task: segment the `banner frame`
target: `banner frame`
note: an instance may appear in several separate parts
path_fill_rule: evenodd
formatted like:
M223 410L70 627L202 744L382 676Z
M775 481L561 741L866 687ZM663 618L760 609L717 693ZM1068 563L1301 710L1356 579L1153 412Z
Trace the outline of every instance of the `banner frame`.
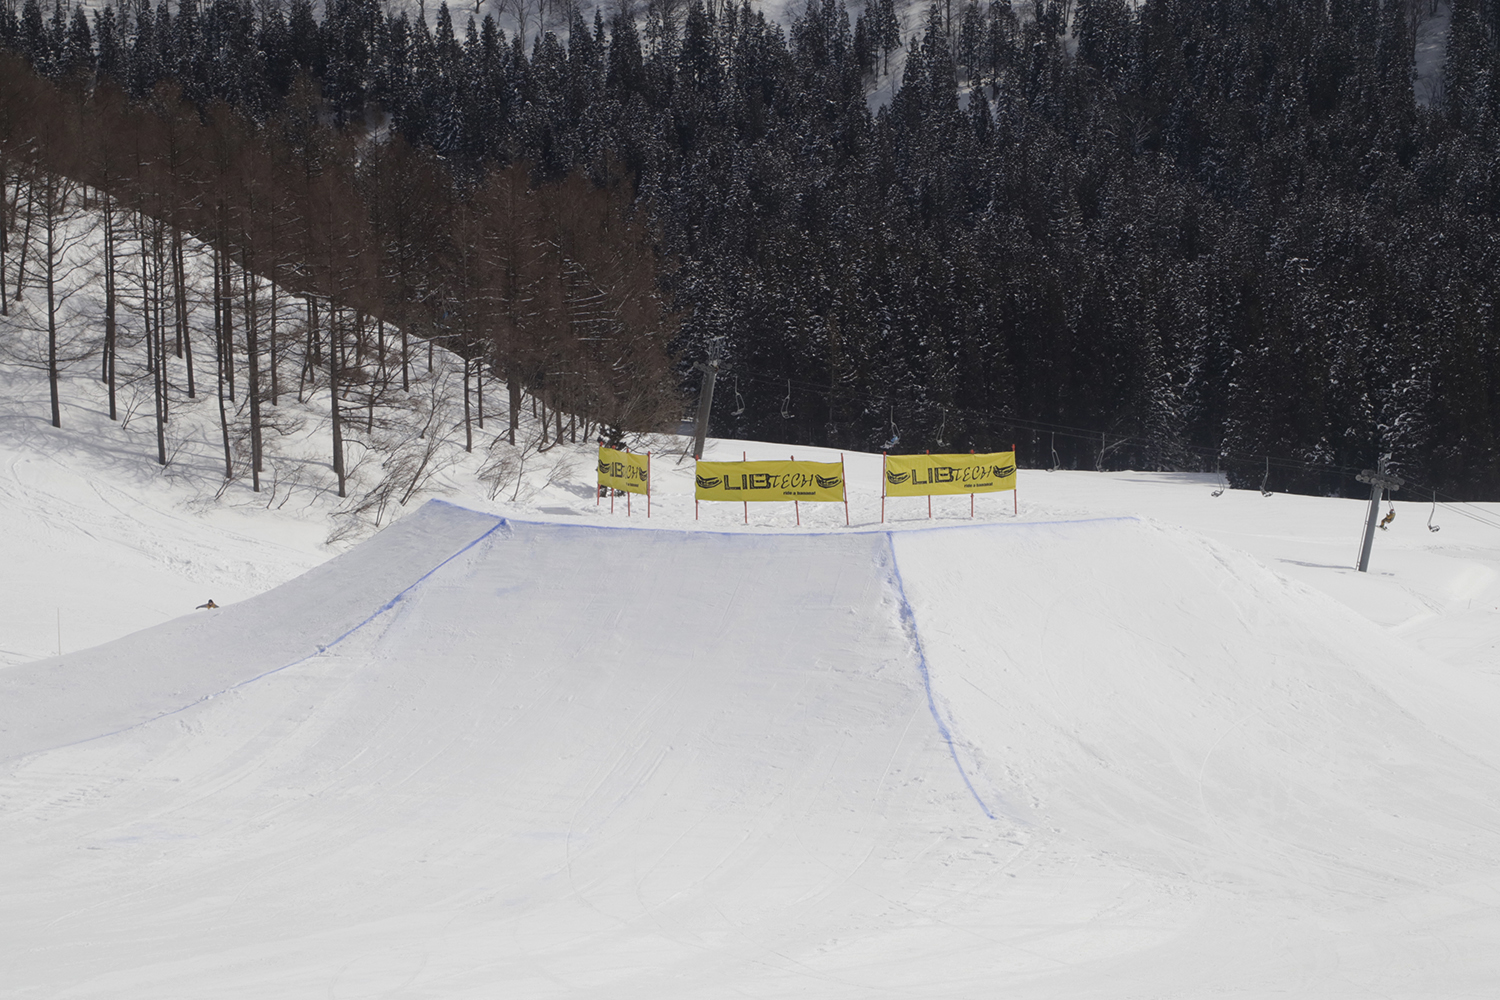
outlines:
M644 455L646 460L645 471L645 477L647 504L647 518L651 517L651 504L652 482L651 464L652 452L648 450ZM621 452L628 455L639 455L640 453L631 452L627 444L619 448L609 448L601 437L596 440L597 448ZM627 498L627 517L631 516L632 511L631 498L631 490L623 490ZM609 486L611 502L610 515L614 514L614 501L617 487ZM605 484L596 484L596 507L599 506L598 488L602 488Z
M885 524L886 510L886 501L888 496L887 483L888 462L889 456L888 451L882 451L881 494L881 523ZM1019 516L1018 509L1018 476L1017 485L1012 487L1010 491L1013 495L1013 516ZM1011 451L1013 468L1018 472L1018 449L1016 444L1012 443ZM932 493L926 494L928 505L928 517L932 520ZM971 519L975 518L975 495L972 491L969 495L971 500ZM930 449L925 449L923 455L931 455ZM969 455L975 455L975 450L971 449Z
M839 459L840 473L839 477L840 499L832 502L842 502L845 508L846 526L850 526L850 520L847 473L844 453L841 450ZM695 521L700 520L701 502L695 491L694 517ZM800 528L800 500L794 497L793 500L796 523ZM743 523L748 526L748 500L742 500L743 512ZM741 462L748 462L748 450L742 450ZM797 462L794 454L789 454L789 461ZM758 460L759 461L780 461L774 459Z

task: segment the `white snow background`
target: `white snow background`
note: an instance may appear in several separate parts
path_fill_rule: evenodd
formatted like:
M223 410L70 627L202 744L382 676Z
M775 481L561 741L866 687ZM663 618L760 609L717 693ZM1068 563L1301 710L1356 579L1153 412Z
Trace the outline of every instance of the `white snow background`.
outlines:
M1216 488L1213 476L1021 470L1019 496L940 498L891 500L880 523L879 455L847 454L851 527L841 505L765 506L695 505L681 438L635 440L655 453L652 514L594 497L592 448L581 442L523 455L497 441L498 413L466 456L453 423L451 361L442 353L416 390L444 436L436 473L409 504L358 516L331 494L325 400L287 398L260 495L242 478L224 487L216 403L175 399L164 471L132 353L121 355L130 421L110 422L91 358L64 373L62 430L49 427L31 293L0 330L0 996L21 998L378 997L1474 997L1495 995L1500 969L1500 505L1398 501L1366 575L1353 572L1365 503ZM398 431L350 428L357 489L380 481L380 447L411 448ZM823 450L714 440L708 458L837 457ZM91 337L99 318L83 268L67 338Z

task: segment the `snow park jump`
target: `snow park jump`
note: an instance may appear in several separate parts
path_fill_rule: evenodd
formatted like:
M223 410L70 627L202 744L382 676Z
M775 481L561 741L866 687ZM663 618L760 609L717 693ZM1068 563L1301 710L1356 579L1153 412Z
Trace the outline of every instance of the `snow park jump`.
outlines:
M1500 821L1493 691L1436 662L1415 663L1354 612L1212 541L1131 518L792 534L623 529L520 522L434 502L345 554L260 597L182 618L80 653L0 670L0 980L8 997L795 997L1479 996L1499 982Z

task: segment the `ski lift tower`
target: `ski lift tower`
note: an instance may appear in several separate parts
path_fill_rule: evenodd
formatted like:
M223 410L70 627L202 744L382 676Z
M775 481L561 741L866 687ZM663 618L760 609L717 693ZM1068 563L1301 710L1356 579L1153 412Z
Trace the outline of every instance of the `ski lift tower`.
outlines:
M1370 504L1357 570L1366 573L1370 556L1383 491L1388 490L1395 492L1404 485L1404 480L1386 473L1382 471L1363 470L1356 478L1360 482L1369 483L1371 487Z
M710 343L710 355L706 364L700 362L693 367L703 373L693 441L693 456L697 461L702 458L709 421L716 378L718 374L721 360L723 337L715 337Z

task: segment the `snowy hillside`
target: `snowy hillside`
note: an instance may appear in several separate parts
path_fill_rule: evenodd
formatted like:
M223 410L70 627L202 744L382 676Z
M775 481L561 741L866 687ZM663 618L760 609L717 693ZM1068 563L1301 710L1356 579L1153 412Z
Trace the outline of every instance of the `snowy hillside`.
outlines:
M497 493L459 449L432 488L454 503L396 505L370 540L329 542L346 509L317 477L281 503L237 480L214 502L223 469L191 459L216 426L187 407L176 418L180 460L160 471L148 429L110 425L85 374L69 383L63 431L46 426L44 383L9 367L0 430L4 579L0 682L0 932L7 942L0 974L13 997L375 996L992 996L1480 996L1500 973L1496 780L1500 757L1500 508L1400 502L1366 575L1351 571L1365 506L1357 501L1225 491L1205 476L1022 470L1017 510L1008 495L948 499L879 501L879 455L846 454L851 505L760 506L696 504L680 438L650 440L658 490L650 507L594 497L591 448L567 443L536 456ZM784 446L716 440L709 458L781 458ZM314 467L322 444L311 430L286 447Z
M1500 972L1495 782L1500 743L1490 722L1500 702L1493 673L1441 662L1320 593L1200 535L1138 518L1006 519L928 530L879 530L864 509L862 530L629 530L559 496L550 525L432 504L292 583L218 611L196 613L84 653L0 670L0 837L7 892L0 909L8 990L14 997L365 996L928 996L1479 996ZM1111 495L1206 491L1199 485L1096 477ZM653 510L652 524L686 526L690 507L680 490ZM1227 496L1232 514L1292 499ZM1437 566L1418 546L1385 564ZM1495 623L1494 574L1474 588ZM1063 474L1022 479L1058 493ZM1477 573L1488 556L1472 548L1462 558Z

